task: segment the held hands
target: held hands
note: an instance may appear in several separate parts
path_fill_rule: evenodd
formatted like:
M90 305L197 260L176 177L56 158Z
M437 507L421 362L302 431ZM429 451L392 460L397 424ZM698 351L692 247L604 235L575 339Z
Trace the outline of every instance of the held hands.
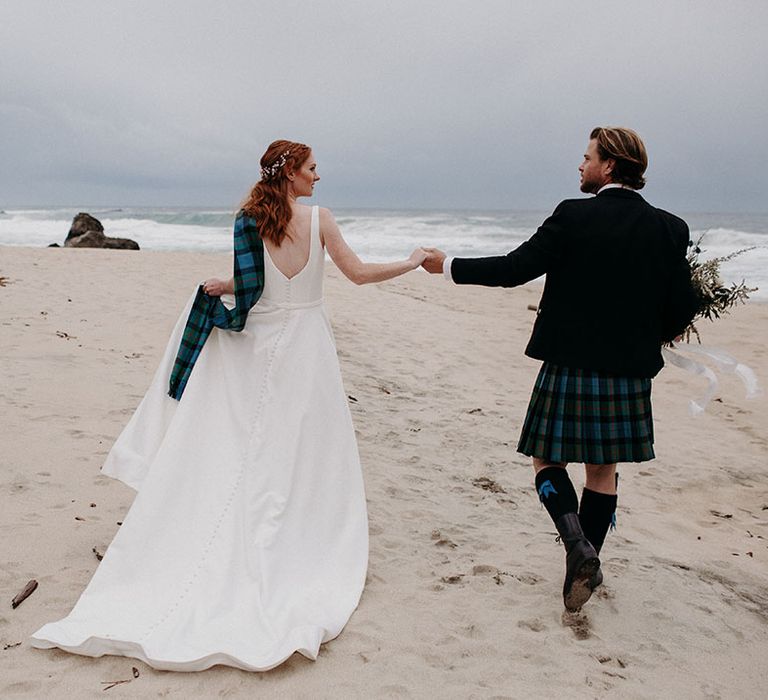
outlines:
M425 248L426 256L422 264L425 270L433 274L439 274L443 272L443 263L447 255L441 250L434 248Z
M415 269L422 265L427 257L427 253L426 249L422 248L418 248L413 251L409 257L409 260L413 267Z

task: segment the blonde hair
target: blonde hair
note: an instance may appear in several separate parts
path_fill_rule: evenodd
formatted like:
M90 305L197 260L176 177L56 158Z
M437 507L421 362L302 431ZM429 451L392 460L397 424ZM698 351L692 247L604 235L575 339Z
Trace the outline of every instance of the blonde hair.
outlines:
M598 153L601 160L611 159L615 161L615 165L611 175L613 181L623 184L636 190L643 189L645 182L644 173L648 165L648 157L643 141L635 131L622 127L596 127L591 131L590 138L596 140Z

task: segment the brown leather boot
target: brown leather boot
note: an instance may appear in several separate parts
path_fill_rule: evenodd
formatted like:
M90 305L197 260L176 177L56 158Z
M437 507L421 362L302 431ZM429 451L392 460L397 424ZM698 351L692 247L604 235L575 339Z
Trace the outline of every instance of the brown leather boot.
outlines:
M570 611L579 610L591 597L593 590L592 581L600 566L600 561L594 548L583 533L578 515L574 513L567 513L554 522L566 550L566 572L563 590L563 598L566 609Z

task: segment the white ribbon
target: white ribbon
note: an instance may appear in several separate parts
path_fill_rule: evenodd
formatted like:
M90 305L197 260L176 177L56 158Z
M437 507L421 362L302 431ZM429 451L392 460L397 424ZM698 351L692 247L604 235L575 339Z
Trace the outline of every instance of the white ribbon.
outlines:
M719 383L718 378L714 371L700 362L680 354L682 352L698 355L714 362L721 371L736 374L741 380L745 387L747 399L751 399L763 394L755 374L751 368L739 362L728 353L718 348L714 348L698 344L680 344L669 347L662 347L662 354L665 361L696 375L702 375L706 378L708 385L703 397L699 401L689 400L689 410L692 415L698 415L702 413L717 391Z

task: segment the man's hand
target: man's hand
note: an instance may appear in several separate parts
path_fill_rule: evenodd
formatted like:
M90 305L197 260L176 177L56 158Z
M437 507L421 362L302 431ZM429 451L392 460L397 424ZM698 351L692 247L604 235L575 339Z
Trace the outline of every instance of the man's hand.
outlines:
M422 264L422 267L429 272L435 274L439 274L443 272L443 263L447 255L441 250L434 248L424 248L427 254L426 258Z

